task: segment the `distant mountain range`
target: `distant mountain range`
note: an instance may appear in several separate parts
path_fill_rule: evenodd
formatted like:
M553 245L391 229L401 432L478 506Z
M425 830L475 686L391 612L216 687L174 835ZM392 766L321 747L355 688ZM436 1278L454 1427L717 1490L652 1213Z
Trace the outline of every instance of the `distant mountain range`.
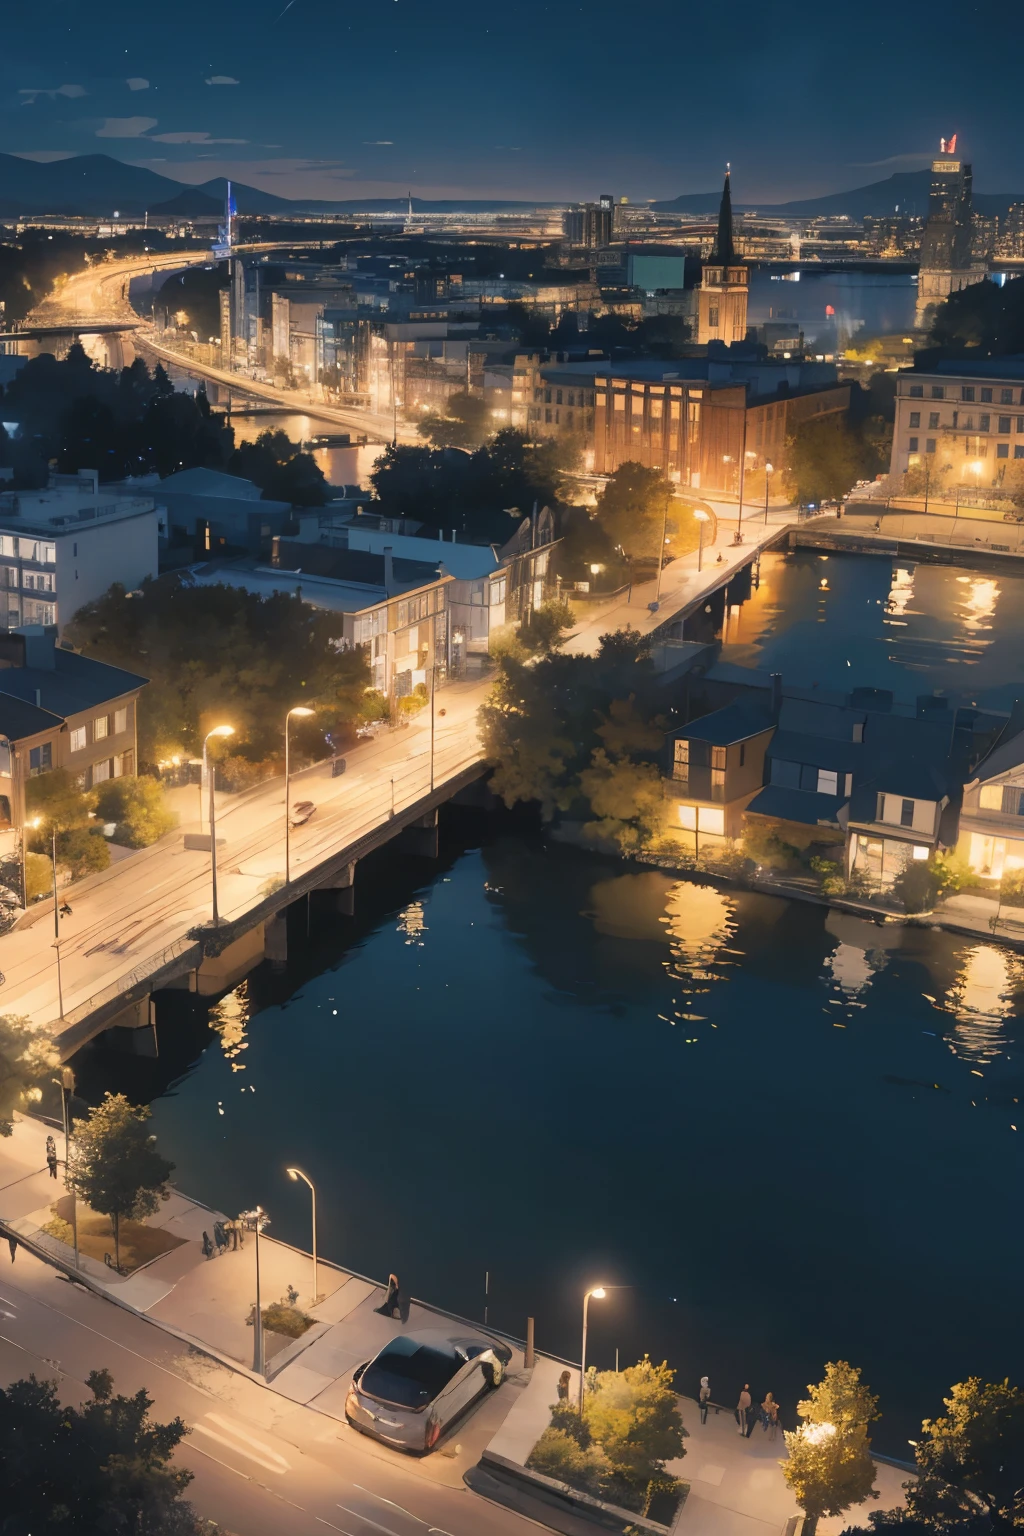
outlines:
M29 161L10 154L0 154L0 218L48 215L74 215L110 217L114 214L193 217L214 216L223 213L227 184L223 177L195 186L186 185L145 168L126 164L106 155L79 156L52 162ZM290 200L238 182L232 184L238 214L343 214L408 209L408 199ZM477 200L424 200L413 197L413 210L422 212L511 211L553 206L525 201Z
M0 153L0 218L64 215L111 217L115 213L135 217L148 211L152 216L209 217L223 213L227 184L222 177L192 187L142 167L126 164L106 155L78 156L51 162L38 162ZM885 180L844 192L775 205L734 203L735 210L784 217L846 216L854 220L900 211L923 216L927 210L930 170L896 173ZM300 215L305 213L349 215L361 212L407 211L408 199L363 198L333 201L289 199L234 181L233 188L238 214ZM520 211L557 207L556 203L483 199L428 200L412 198L413 211L434 213ZM712 217L717 214L721 189L653 203L654 210ZM974 207L979 213L1004 215L1011 202L1024 202L1024 194L974 194Z
M928 168L919 171L896 173L885 180L843 192L778 204L747 204L734 200L733 207L737 212L754 212L770 217L799 217L846 216L858 222L867 216L884 216L896 212L924 216L927 210L931 173ZM657 211L713 216L717 214L722 190L707 193L682 195L670 201L655 202L652 207ZM1012 202L1024 202L1024 194L989 194L974 192L973 209L986 216L1003 215Z

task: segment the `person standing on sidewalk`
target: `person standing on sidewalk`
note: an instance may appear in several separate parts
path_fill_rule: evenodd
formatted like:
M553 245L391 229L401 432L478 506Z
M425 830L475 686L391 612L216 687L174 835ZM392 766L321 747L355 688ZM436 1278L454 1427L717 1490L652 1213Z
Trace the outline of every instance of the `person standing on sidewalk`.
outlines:
M703 1376L700 1383L699 1399L700 1413L700 1421L702 1425L707 1424L708 1406L710 1399L709 1377Z
M51 1179L57 1180L58 1175L57 1173L58 1161L55 1150L48 1149L46 1159Z
M213 1252L213 1248L208 1231L204 1230L202 1236L202 1249L204 1256L208 1261L211 1257Z
M745 1383L740 1394L736 1410L739 1436L745 1437L747 1433L748 1418L752 1403L752 1399L750 1394L749 1383Z

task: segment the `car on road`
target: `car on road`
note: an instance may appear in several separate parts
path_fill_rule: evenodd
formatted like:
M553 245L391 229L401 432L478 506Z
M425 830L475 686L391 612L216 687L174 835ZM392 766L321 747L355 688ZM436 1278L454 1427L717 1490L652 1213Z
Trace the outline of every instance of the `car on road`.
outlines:
M499 1387L512 1354L508 1347L484 1335L450 1334L440 1330L422 1330L395 1336L373 1359L360 1366L354 1373L345 1406L346 1419L356 1429L407 1452L423 1454L433 1449L444 1430L486 1392Z
M316 809L315 803L309 800L293 803L290 820L293 828L306 824Z

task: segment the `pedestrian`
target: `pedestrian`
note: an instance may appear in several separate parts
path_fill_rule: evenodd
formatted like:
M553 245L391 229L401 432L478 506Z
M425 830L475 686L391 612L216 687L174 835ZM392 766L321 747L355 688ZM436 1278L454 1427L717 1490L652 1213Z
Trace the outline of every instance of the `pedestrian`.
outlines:
M740 1436L746 1436L747 1430L747 1423L752 1401L750 1392L749 1383L745 1383L740 1394L736 1410L736 1417L739 1428L738 1432Z
M48 1151L46 1160L50 1175L52 1179L56 1180L58 1176L57 1173L58 1160L55 1151Z
M387 1290L383 1304L376 1310L380 1314L397 1320L401 1316L400 1303L400 1290L398 1277L393 1272L389 1274Z
M246 1225L243 1218L240 1214L236 1219L236 1229L238 1237L238 1243L239 1247L244 1248L244 1238L246 1229Z
M763 1432L767 1432L774 1418L777 1414L777 1405L771 1392L769 1390L760 1408L760 1420Z
M218 1256L223 1252L227 1245L227 1238L223 1223L219 1220L214 1222L214 1242L216 1247L216 1251Z
M773 1399L768 1433L770 1441L775 1441L781 1428L780 1405Z
M213 1252L213 1246L208 1232L204 1230L202 1236L202 1249L204 1256L208 1261L211 1257Z
M45 1145L47 1159L52 1154L56 1155L56 1147L53 1135L52 1134L48 1134Z
M700 1383L699 1399L700 1411L700 1420L702 1425L707 1423L708 1407L711 1393L709 1383L709 1377L703 1376Z
M15 1261L17 1248L17 1238L13 1235L8 1235L8 1242L10 1250L12 1265Z
M225 1230L231 1241L231 1251L237 1251L238 1247L238 1223L234 1220L229 1218L224 1224Z
M567 1403L569 1399L569 1395L571 1382L571 1374L569 1370L565 1368L558 1379L557 1388L557 1394L559 1403Z

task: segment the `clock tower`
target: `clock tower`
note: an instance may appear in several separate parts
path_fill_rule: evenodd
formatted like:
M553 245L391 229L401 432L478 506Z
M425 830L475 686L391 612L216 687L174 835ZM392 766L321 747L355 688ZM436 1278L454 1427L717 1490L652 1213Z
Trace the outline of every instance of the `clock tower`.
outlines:
M726 344L745 340L746 334L748 295L748 269L737 259L733 243L730 174L727 169L721 201L716 242L713 252L703 268L701 285L698 291L698 344L705 345L711 341L720 341Z

